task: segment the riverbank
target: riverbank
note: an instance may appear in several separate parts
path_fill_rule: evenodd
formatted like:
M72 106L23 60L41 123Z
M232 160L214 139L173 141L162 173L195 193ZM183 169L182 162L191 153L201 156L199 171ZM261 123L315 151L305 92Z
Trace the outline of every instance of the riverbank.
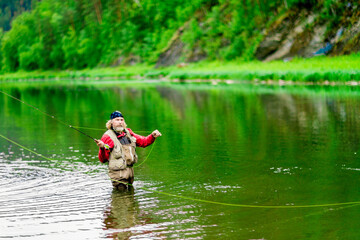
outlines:
M147 65L124 66L75 70L49 71L34 71L32 72L20 71L13 73L0 74L0 81L4 82L11 81L53 80L65 81L68 80L85 80L138 79L136 80L147 79L182 80L229 80L267 81L271 80L280 81L303 82L314 83L329 82L343 82L360 81L360 55L353 54L348 56L328 57L322 56L306 59L293 59L286 61L279 61L263 62L255 61L245 62L241 61L223 62L218 61L210 62L203 62L188 64L183 64L162 68L157 68Z

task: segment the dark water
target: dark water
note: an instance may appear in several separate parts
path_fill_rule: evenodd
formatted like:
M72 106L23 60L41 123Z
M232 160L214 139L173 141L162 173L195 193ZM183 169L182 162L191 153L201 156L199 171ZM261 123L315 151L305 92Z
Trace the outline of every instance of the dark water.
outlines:
M0 137L0 238L15 239L100 239L104 238L125 239L360 239L360 206L354 205L308 208L267 209L263 208L248 208L201 202L167 195L152 190L193 198L224 203L281 206L316 205L360 201L359 181L360 173L359 149L360 103L360 89L351 87L286 87L243 85L154 84L121 83L84 85L75 83L63 85L56 83L38 84L21 83L15 84L3 84L0 89L74 126L94 128L82 130L94 137L100 138L109 115L114 109L122 111L129 127L139 134L146 135L156 128L164 134L156 143L147 161L135 170L135 188L130 192L114 192L106 173L106 165L101 165L97 158L97 146L88 138L31 108L0 93L0 134L52 160L45 159ZM140 161L144 160L152 148L138 149Z

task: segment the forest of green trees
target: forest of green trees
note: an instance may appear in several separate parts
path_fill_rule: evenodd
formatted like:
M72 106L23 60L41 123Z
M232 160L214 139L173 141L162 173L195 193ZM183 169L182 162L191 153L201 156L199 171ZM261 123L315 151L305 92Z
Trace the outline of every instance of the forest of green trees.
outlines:
M184 45L183 61L191 61L191 55L195 52L204 59L213 60L252 59L257 45L261 40L263 29L273 21L278 14L293 7L308 7L319 6L324 17L331 11L331 6L342 2L334 0L310 1L302 0L45 0L39 1L24 0L22 1L1 1L2 17L0 23L3 29L0 35L2 72L11 72L19 70L52 69L74 69L91 68L99 66L110 66L134 63L141 63L154 64L179 30L183 28L181 39ZM10 31L7 25L16 12L23 12L12 20ZM9 13L5 18L4 11ZM21 2L17 6L14 2Z
M4 30L2 31L7 31L11 28L10 27L11 20L25 11L29 11L33 8L34 8L36 4L39 0L20 0L22 1L16 0L0 0L0 27Z

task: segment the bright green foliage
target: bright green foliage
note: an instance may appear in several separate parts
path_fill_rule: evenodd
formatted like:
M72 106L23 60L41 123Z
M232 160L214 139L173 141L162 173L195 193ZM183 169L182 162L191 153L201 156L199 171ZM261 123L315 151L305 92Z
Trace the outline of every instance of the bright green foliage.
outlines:
M188 32L187 30L182 36L182 41L187 43L187 47L189 51L193 51L196 46L198 39L201 39L203 33L196 20L194 19L193 18L189 24Z
M40 1L25 1L37 5L30 13L26 12L16 18L12 23L11 30L5 33L1 41L2 70L6 72L22 69L27 70L44 69L80 69L101 66L123 65L135 63L155 63L163 51L169 47L169 43L175 38L180 38L184 45L182 60L189 61L194 54L200 53L210 60L252 59L257 45L262 39L261 33L271 20L275 20L276 15L294 6L303 6L307 7L318 4L314 1L294 0L269 0L263 1L255 0L108 0L44 0ZM331 9L331 5L339 3L334 0L324 0L320 4L326 6L323 14L331 14L325 9ZM7 5L0 0L0 6L4 10ZM182 29L180 35L178 29Z
M31 51L31 47L35 42L35 33L31 27L35 25L34 16L28 13L24 13L17 18L13 22L13 26L12 30L8 32L4 35L2 43L3 63L3 67L5 71L13 71L17 69L20 65L23 67L28 64L33 65L30 63L36 60L29 60L27 56L27 52ZM22 55L22 60L26 60L26 63L20 63L21 57Z

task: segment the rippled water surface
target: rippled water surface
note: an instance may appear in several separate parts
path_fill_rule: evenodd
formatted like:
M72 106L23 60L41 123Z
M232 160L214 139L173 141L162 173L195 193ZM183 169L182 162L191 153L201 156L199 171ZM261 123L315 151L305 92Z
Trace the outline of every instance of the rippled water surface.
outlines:
M290 87L243 85L174 84L154 83L120 83L103 84L11 83L1 85L0 90L36 107L61 121L75 126L96 138L100 138L105 130L104 125L113 110L123 111L128 126L141 135L147 135L157 128L164 134L153 147L138 149L139 163L145 162L135 168L135 187L125 192L114 191L107 176L107 166L100 163L97 158L98 148L92 140L36 110L5 95L0 95L0 239L209 239L360 239L359 203L313 207L309 206L360 201L359 183L360 171L359 155L360 89L352 87ZM260 208L256 206L294 206L294 208Z

